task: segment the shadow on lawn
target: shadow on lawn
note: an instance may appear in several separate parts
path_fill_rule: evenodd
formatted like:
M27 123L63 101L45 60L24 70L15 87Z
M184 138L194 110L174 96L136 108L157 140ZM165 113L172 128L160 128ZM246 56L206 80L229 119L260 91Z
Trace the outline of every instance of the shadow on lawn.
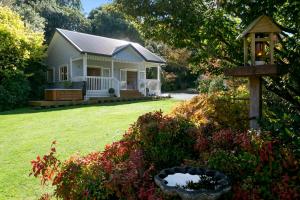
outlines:
M162 101L165 99L162 99L158 100L136 100L132 101L116 102L101 103L95 104L83 105L67 106L63 106L47 108L38 108L40 109L30 107L26 107L8 111L0 112L0 116L3 115L8 115L23 114L40 113L45 112L49 112L65 110L91 107L101 107L114 106L131 104L144 102L157 101Z

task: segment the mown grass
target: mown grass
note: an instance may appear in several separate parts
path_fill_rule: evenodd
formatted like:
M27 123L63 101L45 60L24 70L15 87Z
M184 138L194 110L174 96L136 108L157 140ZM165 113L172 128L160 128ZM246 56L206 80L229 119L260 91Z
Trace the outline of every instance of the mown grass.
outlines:
M69 107L44 110L33 110L29 108L19 109L7 112L0 113L0 199L37 199L46 189L41 188L37 179L28 176L31 168L30 161L35 158L38 154L42 155L48 151L52 141L57 140L57 150L60 158L65 159L75 153L85 154L92 151L103 150L104 146L107 144L120 139L125 130L141 115L147 112L159 110L167 112L178 102L173 100L163 100L159 101L137 102L126 103L86 106Z

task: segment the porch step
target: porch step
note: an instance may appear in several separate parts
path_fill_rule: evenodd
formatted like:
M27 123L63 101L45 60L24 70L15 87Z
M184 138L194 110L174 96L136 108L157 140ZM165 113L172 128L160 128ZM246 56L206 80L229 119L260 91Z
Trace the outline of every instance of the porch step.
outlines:
M121 90L120 93L120 97L125 98L132 98L143 97L142 93L141 93L137 90Z

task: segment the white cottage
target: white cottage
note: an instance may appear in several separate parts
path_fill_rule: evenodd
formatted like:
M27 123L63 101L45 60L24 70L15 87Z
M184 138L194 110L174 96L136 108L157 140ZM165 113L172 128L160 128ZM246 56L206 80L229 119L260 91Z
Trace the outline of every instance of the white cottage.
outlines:
M47 74L48 81L59 85L66 85L67 82L78 83L84 83L85 97L87 99L93 97L104 97L109 95L108 90L114 88L116 96L120 97L128 91L135 91L143 95L159 95L161 91L161 80L160 73L161 67L165 62L165 60L151 52L139 44L131 42L103 37L61 29L57 29L49 45L46 62L49 67ZM156 68L153 79L148 79L146 71L151 68Z

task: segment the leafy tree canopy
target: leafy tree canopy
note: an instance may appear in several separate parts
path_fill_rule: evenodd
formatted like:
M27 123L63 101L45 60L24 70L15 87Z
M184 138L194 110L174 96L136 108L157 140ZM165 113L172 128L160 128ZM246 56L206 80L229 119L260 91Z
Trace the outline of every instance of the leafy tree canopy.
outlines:
M90 28L90 24L88 19L84 15L81 11L82 4L80 0L35 0L31 1L23 0L19 0L15 2L17 6L16 10L21 14L25 21L32 26L38 29L43 29L43 21L40 17L44 18L45 22L44 28L46 41L49 42L56 28L62 28L72 30L87 32Z
M279 64L286 64L284 75L272 78L264 78L266 88L293 104L294 108L300 111L300 36L299 32L300 28L300 3L296 0L262 0L258 1L230 0L187 0L183 1L179 0L166 1L162 0L115 0L117 7L141 25L139 27L146 37L155 40L161 41L177 48L187 48L192 52L190 61L190 64L200 71L218 74L222 73L225 68L237 66L243 63L242 41L236 39L237 37L247 25L260 15L265 14L273 18L276 23L281 27L284 32L279 36L280 42L276 50L276 57Z
M138 42L142 42L141 36L137 30L133 25L133 24L128 21L122 13L114 9L114 7L112 6L107 5L107 6L100 7L91 11L88 18L91 20L91 31L92 33L97 35L115 38L119 39L123 39Z
M22 71L26 68L26 64L28 60L33 60L40 61L44 54L44 50L43 41L44 40L43 33L39 32L33 32L30 28L26 27L18 14L7 7L0 7L0 58L0 74L4 73L7 71L14 72L18 71Z

